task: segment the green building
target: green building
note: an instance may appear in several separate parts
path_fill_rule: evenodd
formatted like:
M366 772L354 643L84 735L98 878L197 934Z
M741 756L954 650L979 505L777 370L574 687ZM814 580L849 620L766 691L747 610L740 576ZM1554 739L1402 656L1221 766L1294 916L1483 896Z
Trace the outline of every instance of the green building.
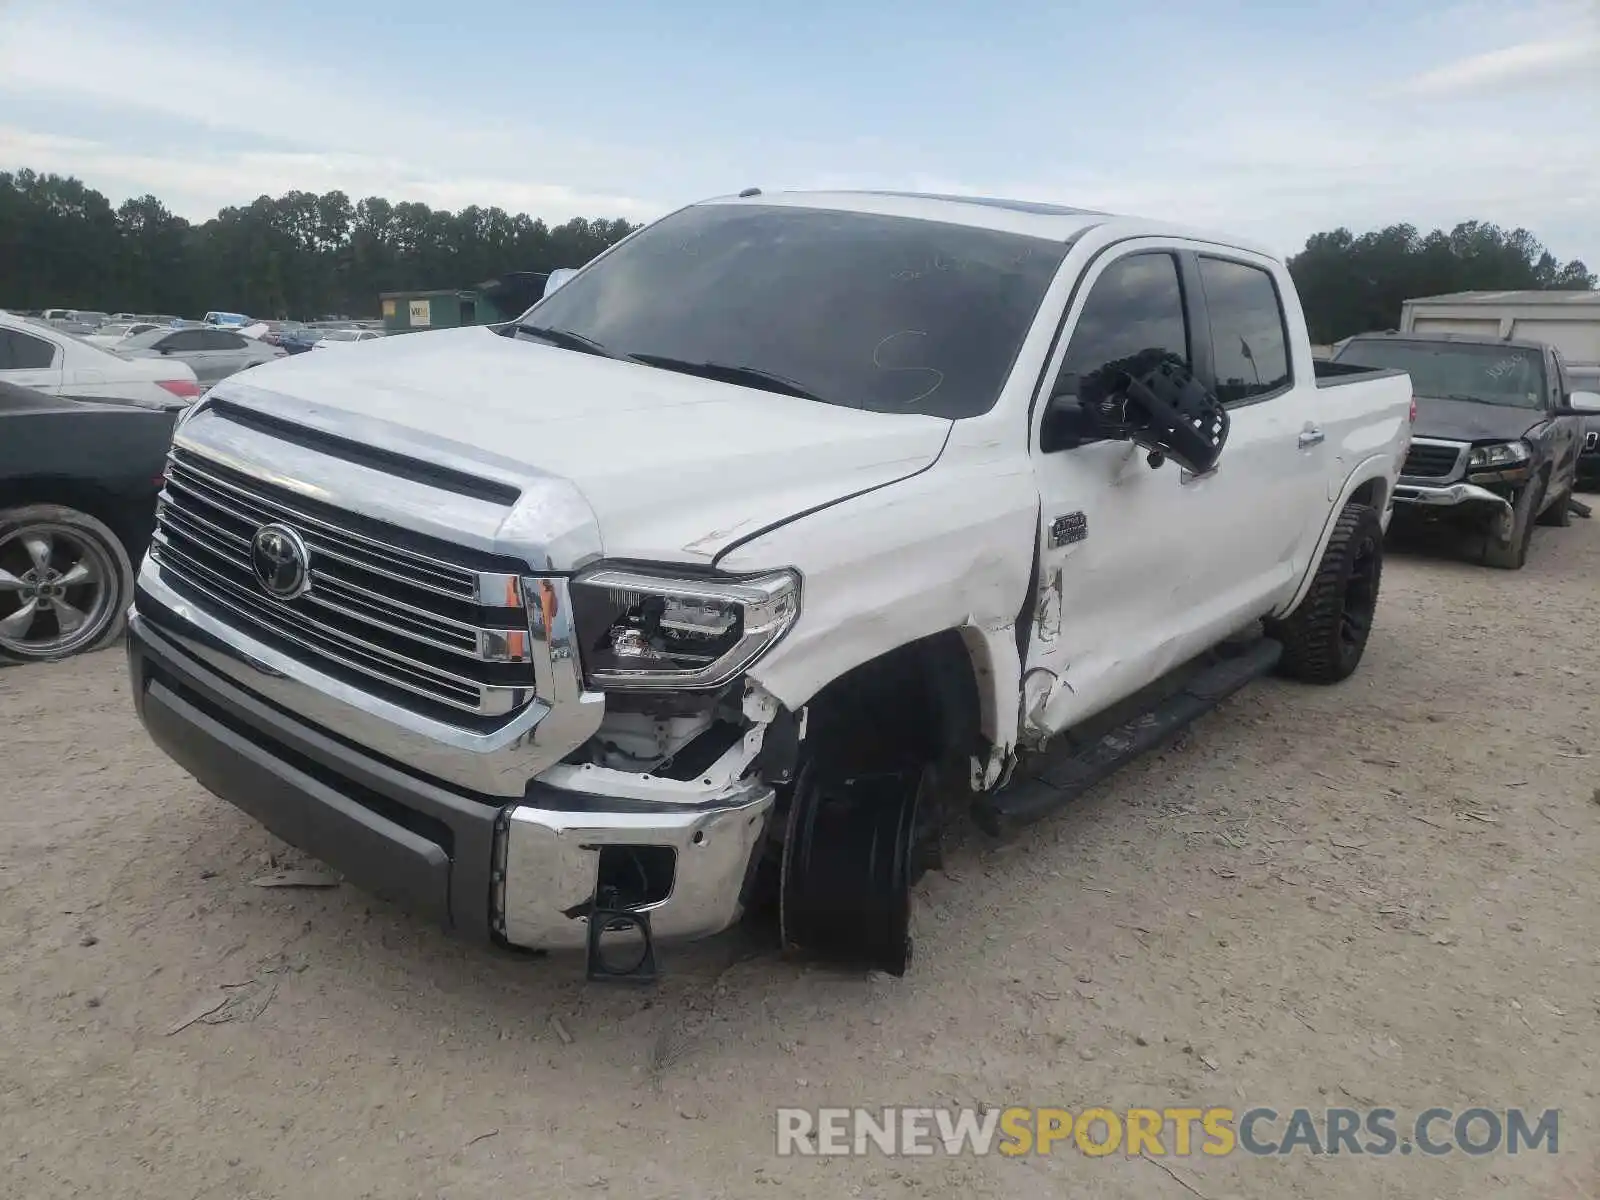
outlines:
M437 289L383 293L379 296L385 332L389 334L497 323L509 320L527 309L542 295L547 272L511 272L499 278L460 289Z

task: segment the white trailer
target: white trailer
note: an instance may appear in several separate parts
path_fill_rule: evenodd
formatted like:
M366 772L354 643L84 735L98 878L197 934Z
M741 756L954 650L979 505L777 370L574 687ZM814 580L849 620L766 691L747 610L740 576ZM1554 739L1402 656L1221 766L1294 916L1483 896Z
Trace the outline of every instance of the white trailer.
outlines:
M1592 390L1600 376L1600 291L1473 291L1406 300L1403 305L1400 331L1408 333L1452 333L1508 339L1513 338L1537 340L1555 348L1565 362L1573 386Z

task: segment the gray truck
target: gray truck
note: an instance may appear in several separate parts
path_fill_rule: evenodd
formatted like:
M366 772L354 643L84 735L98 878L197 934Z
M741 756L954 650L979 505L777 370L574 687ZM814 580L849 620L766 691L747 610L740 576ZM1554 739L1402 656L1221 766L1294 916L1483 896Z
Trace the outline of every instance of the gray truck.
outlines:
M1440 523L1481 535L1481 559L1491 567L1516 570L1525 564L1534 525L1567 526L1585 437L1584 419L1600 410L1600 394L1573 390L1559 352L1538 341L1460 334L1383 332L1357 335L1338 344L1331 359L1335 367L1404 369L1412 379L1418 414L1411 444L1394 497L1397 521Z

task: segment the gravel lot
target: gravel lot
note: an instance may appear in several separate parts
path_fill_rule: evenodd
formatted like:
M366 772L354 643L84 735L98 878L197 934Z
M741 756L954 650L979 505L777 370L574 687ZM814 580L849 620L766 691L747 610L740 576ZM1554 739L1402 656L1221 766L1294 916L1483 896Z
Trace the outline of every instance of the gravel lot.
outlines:
M1600 1194L1600 747L1594 747L1600 670L1600 519L1537 534L1527 570L1509 575L1434 556L1391 556L1377 630L1360 674L1339 689L1261 683L1024 840L998 847L967 833L921 889L917 962L905 980L843 974L779 960L748 930L666 958L671 975L654 991L584 985L576 961L512 958L458 944L350 888L269 891L251 881L297 860L236 810L206 794L147 743L131 711L119 652L0 673L0 1111L7 1194L23 1197L729 1197L1245 1197L1593 1197ZM777 1105L973 1104L1310 1106L1561 1107L1561 1153L1481 1158L1201 1158L1152 1161L1123 1157L777 1159L773 1152Z

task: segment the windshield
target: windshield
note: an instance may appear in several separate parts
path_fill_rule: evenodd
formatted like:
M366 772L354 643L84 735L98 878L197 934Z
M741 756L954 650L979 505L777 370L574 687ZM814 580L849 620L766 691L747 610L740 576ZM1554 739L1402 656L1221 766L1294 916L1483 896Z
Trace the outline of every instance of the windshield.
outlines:
M1062 243L994 230L899 217L776 206L711 204L683 209L635 235L531 309L513 331L552 331L544 340L569 348L640 359L652 365L855 408L961 418L986 412L993 404L1067 247Z
M344 342L357 341L361 336L358 331L348 330L331 330L324 334L325 340L331 341Z
M1543 408L1544 384L1543 354L1533 349L1491 344L1393 340L1352 340L1335 360L1366 367L1407 370L1411 377L1415 396L1453 399L1524 408Z

